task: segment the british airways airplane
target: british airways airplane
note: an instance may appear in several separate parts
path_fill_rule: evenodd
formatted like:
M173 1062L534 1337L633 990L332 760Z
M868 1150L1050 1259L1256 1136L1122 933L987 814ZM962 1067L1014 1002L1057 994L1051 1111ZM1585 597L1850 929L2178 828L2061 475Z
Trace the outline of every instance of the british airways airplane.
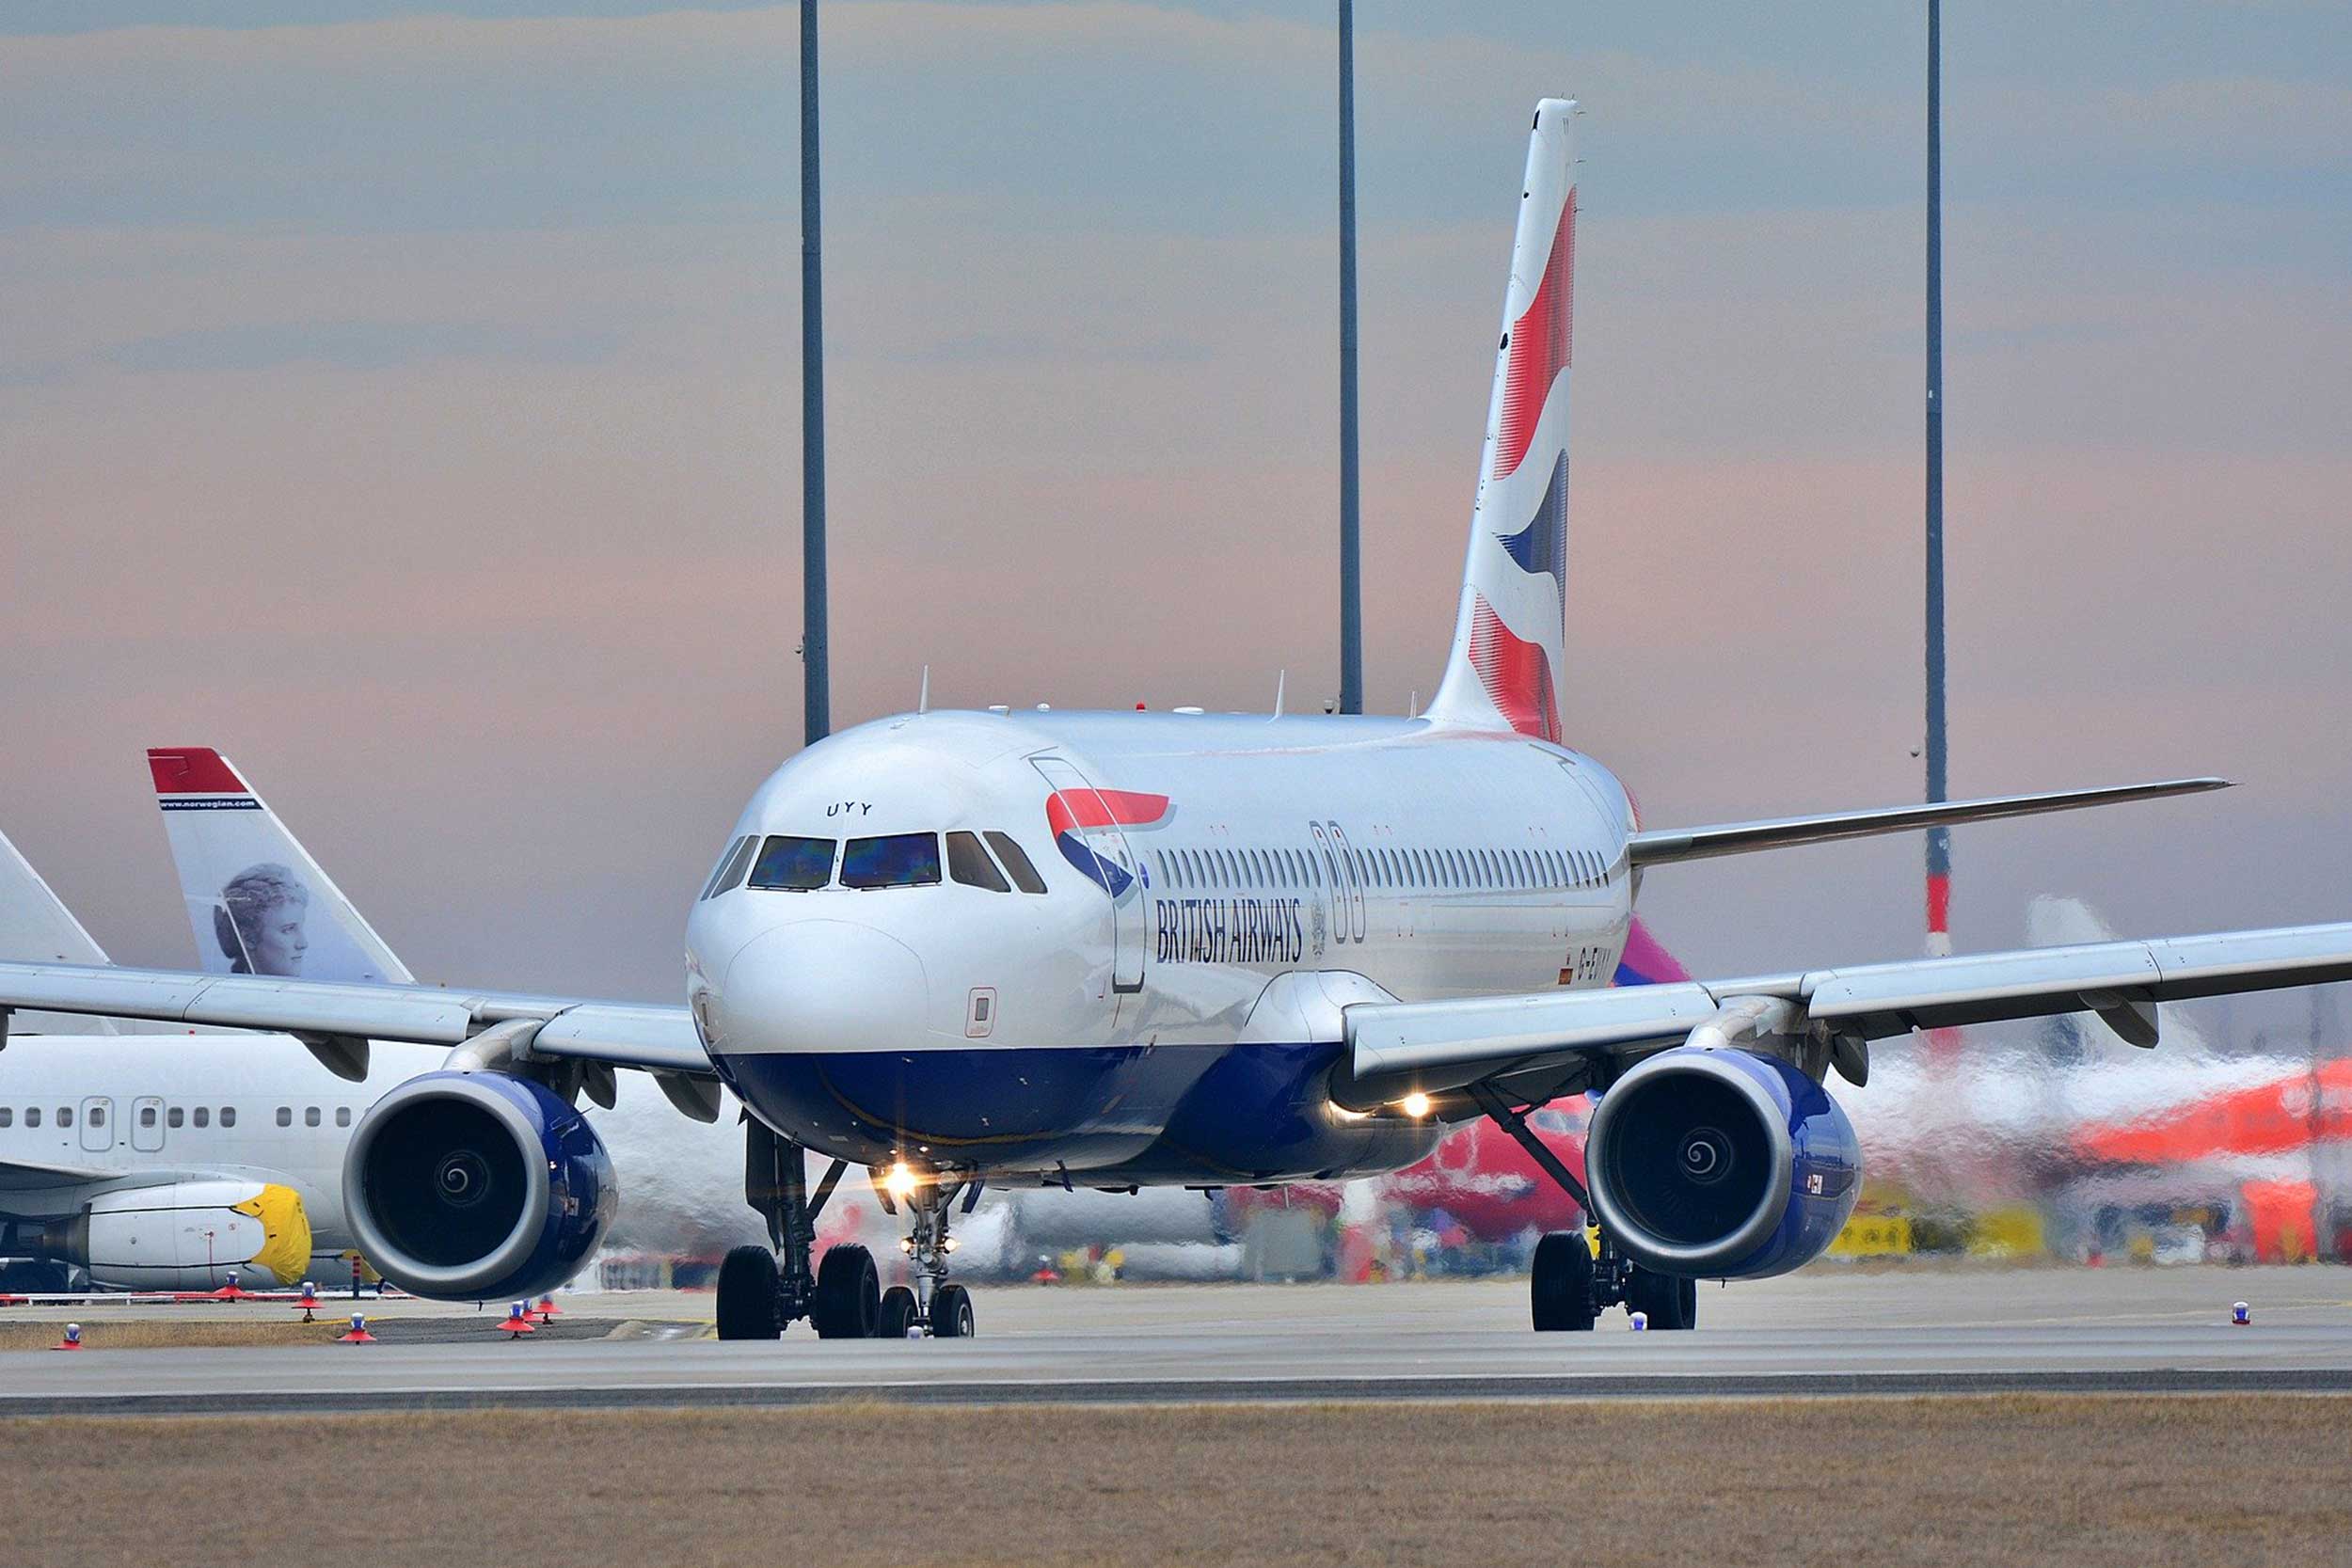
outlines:
M973 1333L972 1299L950 1276L951 1225L987 1184L1114 1188L1326 1180L1393 1171L1425 1157L1450 1122L1491 1117L1598 1222L1597 1255L1576 1231L1546 1238L1535 1255L1531 1318L1537 1330L1590 1329L1597 1311L1623 1303L1661 1329L1692 1324L1695 1278L1751 1278L1796 1269L1828 1246L1856 1201L1856 1138L1824 1081L1867 1078L1871 1041L1914 1030L2090 1009L2134 1044L2154 1045L2158 1001L2352 977L2352 924L2104 943L1706 981L1622 984L1642 878L1679 861L2204 790L2211 778L1662 831L1644 826L1615 776L1564 742L1567 450L1575 215L1572 103L1546 100L1534 117L1453 652L1430 710L1411 718L917 711L847 730L790 758L753 796L687 919L684 1007L307 979L287 972L213 974L65 964L0 964L0 1006L289 1032L356 1067L373 1039L446 1045L447 1065L385 1094L353 1131L343 1166L344 1208L360 1249L396 1284L430 1297L511 1299L566 1278L585 1264L617 1201L612 1164L575 1099L609 1100L615 1068L652 1071L679 1108L712 1116L723 1083L750 1112L746 1191L772 1243L728 1255L717 1301L723 1338L771 1338L803 1316L824 1337ZM853 1164L906 1223L914 1285L884 1291L863 1246L814 1247L815 1218ZM1581 1181L1528 1128L1529 1110L1596 1093ZM831 1160L812 1186L803 1153Z

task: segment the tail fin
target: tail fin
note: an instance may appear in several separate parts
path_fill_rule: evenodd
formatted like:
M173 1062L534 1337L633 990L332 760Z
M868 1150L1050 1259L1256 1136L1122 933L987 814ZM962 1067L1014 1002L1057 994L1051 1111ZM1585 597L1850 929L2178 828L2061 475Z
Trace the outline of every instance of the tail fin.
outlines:
M87 966L109 964L106 954L6 836L0 834L0 958L30 962L55 962ZM111 1020L76 1015L39 1013L28 1010L15 1013L9 1027L21 1034L115 1034L120 1031Z
M321 980L374 980L412 984L413 976L276 816L216 752L207 748L149 749L147 755L202 966L208 972L292 975Z
M1573 102L1547 99L1538 104L1531 137L1456 629L1450 660L1429 715L1435 721L1478 728L1504 728L1549 741L1561 740L1559 696L1564 678L1568 405L1575 216Z

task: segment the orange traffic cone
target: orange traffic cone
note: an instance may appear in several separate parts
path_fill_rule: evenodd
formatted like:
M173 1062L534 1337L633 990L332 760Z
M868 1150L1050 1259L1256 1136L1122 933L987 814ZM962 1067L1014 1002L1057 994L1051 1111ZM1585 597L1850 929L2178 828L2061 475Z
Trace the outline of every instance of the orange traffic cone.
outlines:
M53 1349L59 1351L77 1352L84 1349L81 1325L77 1323L68 1323L65 1328L64 1337Z
M518 1302L511 1305L509 1316L501 1325L501 1330L506 1333L511 1340L536 1332L537 1325L532 1322L528 1314L527 1304Z
M350 1328L344 1335L339 1336L336 1342L359 1344L379 1342L376 1337L368 1332L364 1314L353 1313L350 1318Z

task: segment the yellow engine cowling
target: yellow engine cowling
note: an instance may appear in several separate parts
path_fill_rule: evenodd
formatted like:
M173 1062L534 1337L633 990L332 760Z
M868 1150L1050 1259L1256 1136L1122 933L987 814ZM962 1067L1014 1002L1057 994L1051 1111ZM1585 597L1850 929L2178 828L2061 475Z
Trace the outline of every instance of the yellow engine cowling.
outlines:
M163 1290L212 1289L224 1284L232 1271L248 1289L298 1284L309 1267L313 1240L300 1194L285 1184L221 1178L119 1190L98 1195L75 1218L51 1227L44 1237L44 1254L87 1269L94 1283L103 1288Z

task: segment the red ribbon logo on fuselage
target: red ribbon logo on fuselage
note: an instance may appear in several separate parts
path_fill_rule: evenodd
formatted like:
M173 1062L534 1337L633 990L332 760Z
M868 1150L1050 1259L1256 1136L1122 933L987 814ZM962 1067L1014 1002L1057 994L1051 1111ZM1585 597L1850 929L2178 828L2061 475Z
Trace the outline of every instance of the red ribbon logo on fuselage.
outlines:
M1170 810L1167 796L1115 790L1070 789L1054 792L1046 801L1046 818L1057 847L1065 859L1116 899L1124 895L1134 880L1134 873L1112 857L1099 853L1089 842L1087 830L1145 828L1160 825Z

